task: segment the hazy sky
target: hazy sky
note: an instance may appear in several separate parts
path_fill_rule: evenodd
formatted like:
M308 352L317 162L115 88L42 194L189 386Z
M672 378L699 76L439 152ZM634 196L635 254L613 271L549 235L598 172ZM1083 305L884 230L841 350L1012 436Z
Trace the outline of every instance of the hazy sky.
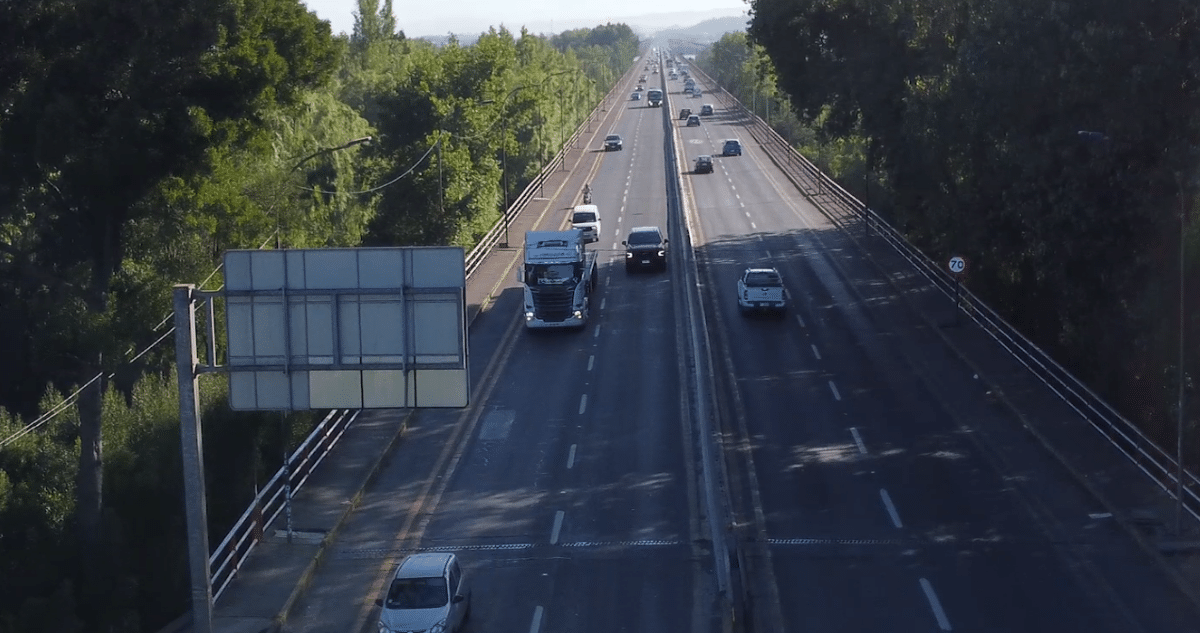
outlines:
M475 34L502 24L516 34L524 25L534 32L557 32L568 29L594 26L611 21L616 22L641 15L717 10L745 10L748 5L741 0L599 0L444 0L392 0L399 28L410 36L444 35L448 33ZM353 30L353 15L357 10L357 0L304 0L305 4L321 18L330 21L334 34Z

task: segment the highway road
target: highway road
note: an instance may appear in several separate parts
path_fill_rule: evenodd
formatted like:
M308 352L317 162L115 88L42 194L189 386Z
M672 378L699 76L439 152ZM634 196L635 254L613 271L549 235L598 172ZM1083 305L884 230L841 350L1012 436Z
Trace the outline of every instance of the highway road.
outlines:
M680 330L671 271L626 275L621 241L632 226L655 225L667 230L663 110L629 98L640 72L626 77L589 144L594 148L574 170L585 171L602 219L600 241L589 247L600 252L600 282L589 324L581 331L526 331L518 319L521 292L510 269L495 304L471 328L473 403L466 411L422 411L365 499L340 533L335 552L320 570L288 629L295 632L375 631L378 609L373 605L394 567L407 552L446 548L458 552L473 588L471 631L716 631L720 622L713 608L712 555L702 537L687 390L681 387L677 334ZM580 191L545 192L555 201L539 229L563 229ZM603 152L602 139L611 132L623 135L623 151Z
M724 106L690 129L674 116L684 104L696 111L712 98L686 99L679 81L670 82L667 108L681 173L668 173L663 111L628 99L642 67L627 76L588 144L595 150L572 169L585 171L602 215L601 278L592 320L581 332L529 332L518 319L520 291L511 268L500 282L498 299L471 329L473 405L464 411L422 411L344 528L287 629L294 633L374 632L380 594L393 567L409 552L445 549L459 552L473 590L471 631L704 632L722 630L701 466L683 298L690 292L701 295L715 365L710 380L717 396L730 518L747 575L748 631L948 631L1197 631L1196 615L1112 525L1088 518L1094 508L1035 446L1022 439L975 382L930 339L845 239L795 191L742 131L743 119ZM633 226L661 226L675 245L686 242L668 231L668 178L681 178L693 252L674 248L667 273L625 274L621 241ZM733 285L744 266L767 263L781 268L792 305L784 318L742 317L736 307ZM539 228L563 228L578 190L546 191L554 202ZM744 156L719 158L722 139L742 136ZM717 155L713 174L689 173L696 154ZM602 152L601 139L611 132L624 136L623 151ZM680 283L685 266L699 271L699 285Z
M1066 474L1028 441L1014 440L1015 420L1003 418L962 366L916 335L924 328L889 291L885 280L858 256L850 242L793 188L743 131L745 119L736 111L718 106L700 127L678 127L681 162L703 153L720 154L722 139L743 137L744 155L716 158L713 174L688 174L695 249L705 279L705 303L723 366L720 382L729 434L739 439L727 458L739 481L739 523L747 554L755 561L756 630L807 631L1197 631L1196 616L1173 588L1117 529L1088 515L1097 509L1067 482ZM792 307L783 318L741 316L735 300L736 280L745 266L776 265L786 281ZM707 102L672 93L675 101Z

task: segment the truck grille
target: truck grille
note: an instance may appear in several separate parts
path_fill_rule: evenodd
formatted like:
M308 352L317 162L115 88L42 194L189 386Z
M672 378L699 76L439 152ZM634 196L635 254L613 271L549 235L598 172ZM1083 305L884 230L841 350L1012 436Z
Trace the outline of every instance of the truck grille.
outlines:
M572 306L574 287L551 286L531 287L535 317L541 320L551 322L562 321L572 316L573 312Z

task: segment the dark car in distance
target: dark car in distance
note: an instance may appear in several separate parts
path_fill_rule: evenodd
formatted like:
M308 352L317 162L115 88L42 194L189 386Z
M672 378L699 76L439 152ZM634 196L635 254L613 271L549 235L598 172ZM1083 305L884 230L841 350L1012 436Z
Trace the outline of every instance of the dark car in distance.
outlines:
M625 266L627 274L639 269L648 269L667 270L667 241L658 227L651 226L633 227L626 240L621 242L626 248Z
M728 139L724 141L722 156L741 156L742 150L740 143L737 139Z
M700 174L701 173L713 173L713 161L711 155L702 155L697 157L694 168L694 173Z

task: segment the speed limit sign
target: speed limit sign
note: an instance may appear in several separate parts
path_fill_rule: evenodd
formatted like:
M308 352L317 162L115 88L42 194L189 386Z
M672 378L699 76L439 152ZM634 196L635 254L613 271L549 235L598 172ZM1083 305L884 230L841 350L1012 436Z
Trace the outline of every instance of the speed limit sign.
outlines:
M948 267L951 273L958 275L963 274L966 270L967 265L965 259L959 256L954 256L949 261Z

